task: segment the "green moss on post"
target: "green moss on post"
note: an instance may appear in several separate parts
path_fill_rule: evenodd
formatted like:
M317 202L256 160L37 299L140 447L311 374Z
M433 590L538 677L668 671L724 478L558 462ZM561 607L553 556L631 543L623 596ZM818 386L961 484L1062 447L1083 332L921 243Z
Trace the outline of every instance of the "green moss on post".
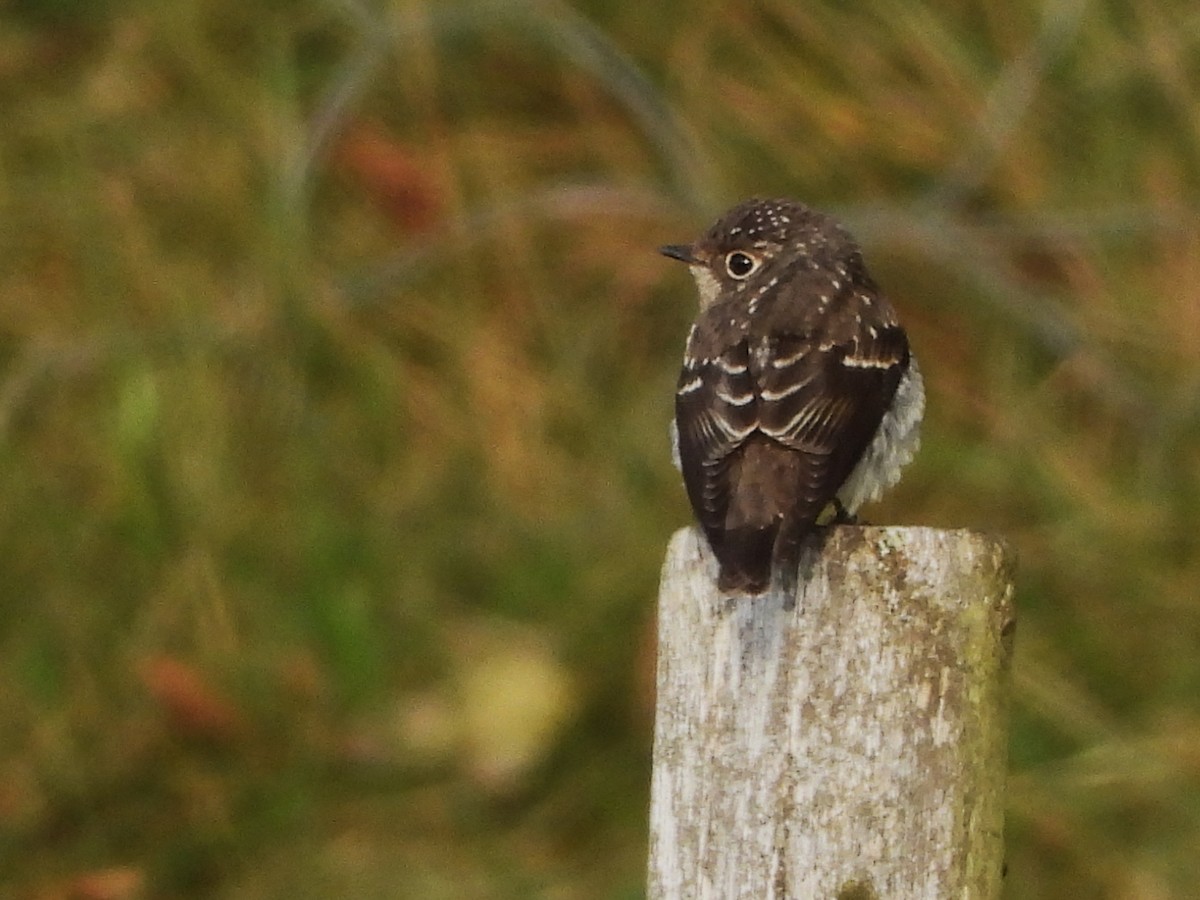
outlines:
M1007 736L1007 676L1013 632L1012 561L1003 545L979 533L915 528L834 528L798 592L794 609L773 596L729 600L715 591L714 563L694 529L681 530L671 541L660 590L657 712L651 814L649 898L783 898L848 896L998 898L1003 864L1003 799Z

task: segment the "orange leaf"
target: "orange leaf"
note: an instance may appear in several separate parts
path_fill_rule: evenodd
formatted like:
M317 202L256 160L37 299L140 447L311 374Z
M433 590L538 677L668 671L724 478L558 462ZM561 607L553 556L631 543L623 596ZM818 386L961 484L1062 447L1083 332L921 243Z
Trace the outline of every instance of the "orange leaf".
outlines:
M333 163L350 175L370 193L372 199L401 230L411 232L425 230L436 224L442 212L443 202L432 166L415 152L389 135L378 125L361 122L350 127L333 150Z
M242 719L234 705L207 682L201 672L189 664L164 656L147 659L139 667L139 675L146 688L165 713L173 728L182 735L188 738L228 743L242 731Z

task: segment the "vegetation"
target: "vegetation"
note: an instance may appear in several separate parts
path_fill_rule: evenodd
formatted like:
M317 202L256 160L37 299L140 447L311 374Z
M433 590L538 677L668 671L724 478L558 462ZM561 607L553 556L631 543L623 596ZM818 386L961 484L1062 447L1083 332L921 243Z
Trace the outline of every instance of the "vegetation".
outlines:
M1200 441L1200 191L1200 8L1183 0L1023 3L537 0L296 0L286 3L13 0L0 31L0 723L0 897L386 897L634 900L643 894L657 568L669 534L689 516L665 443L673 384L694 298L687 274L654 254L657 244L691 238L724 206L751 194L796 196L845 218L909 326L931 392L923 452L896 493L867 514L876 521L984 528L1006 535L1021 555L1007 896L1155 899L1191 895L1200 879Z

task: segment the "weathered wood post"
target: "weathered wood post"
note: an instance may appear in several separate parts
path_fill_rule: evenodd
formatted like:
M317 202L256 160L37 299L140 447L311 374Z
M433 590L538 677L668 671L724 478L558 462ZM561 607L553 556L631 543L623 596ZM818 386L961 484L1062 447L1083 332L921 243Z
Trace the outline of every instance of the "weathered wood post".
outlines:
M1003 801L1007 731L1007 678L1013 633L1012 562L1003 545L979 533L918 528L837 527L799 588L794 610L775 597L729 600L715 590L715 563L694 528L676 532L668 551L659 594L657 700L650 831L649 899L654 900L773 898L777 900L990 900L1000 895L1003 861Z

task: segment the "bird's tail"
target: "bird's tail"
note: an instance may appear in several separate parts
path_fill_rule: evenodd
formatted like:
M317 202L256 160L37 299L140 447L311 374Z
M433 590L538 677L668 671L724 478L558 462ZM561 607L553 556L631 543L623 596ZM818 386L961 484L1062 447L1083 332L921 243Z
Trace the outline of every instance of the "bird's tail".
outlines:
M717 586L723 593L758 595L772 589L783 598L786 606L790 607L794 602L799 580L799 570L806 544L806 537L813 528L810 522L788 518L767 528L744 527L726 532L720 547L714 547L720 566Z
M758 595L767 591L771 585L773 556L778 528L773 526L766 528L753 528L748 526L726 531L719 547L714 548L720 567L718 578L718 588L722 593Z

